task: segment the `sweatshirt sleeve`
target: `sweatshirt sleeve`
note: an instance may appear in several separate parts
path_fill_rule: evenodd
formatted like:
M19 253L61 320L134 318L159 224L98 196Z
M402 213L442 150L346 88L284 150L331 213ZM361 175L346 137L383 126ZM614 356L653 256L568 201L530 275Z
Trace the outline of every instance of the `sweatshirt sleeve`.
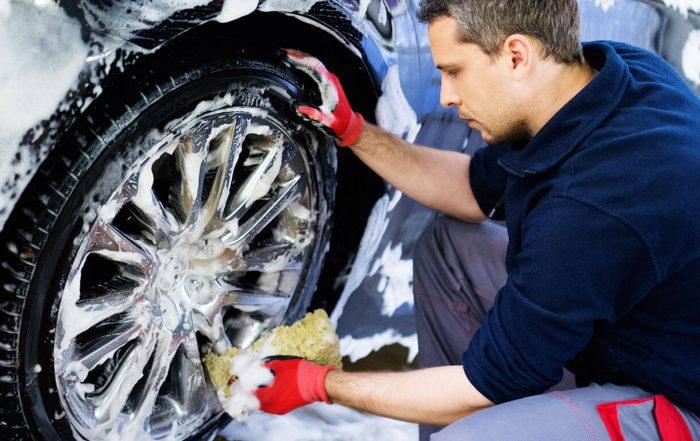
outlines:
M508 151L508 146L505 144L498 144L480 149L475 152L471 159L469 170L469 182L473 193L482 212L488 216L496 208L494 215L489 217L495 220L503 220L505 214L503 200L506 184L507 173L498 165L498 159Z
M494 304L463 356L463 367L468 378L483 395L497 404L541 393L561 380L563 366L583 349L592 336L594 323L600 320L615 321L625 314L655 285L658 278L654 261L645 241L623 221L588 204L564 197L556 197L542 202L524 220L522 247L516 254L514 269L509 273L506 284L498 294Z

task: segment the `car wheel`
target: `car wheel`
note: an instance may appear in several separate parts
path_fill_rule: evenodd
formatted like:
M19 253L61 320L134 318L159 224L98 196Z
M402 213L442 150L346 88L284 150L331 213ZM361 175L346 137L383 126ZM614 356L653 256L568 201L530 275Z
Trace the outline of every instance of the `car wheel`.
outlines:
M335 150L328 136L297 118L290 103L295 99L317 100L315 89L279 62L242 56L195 66L134 83L132 90L94 103L89 112L53 151L14 210L2 234L2 300L0 307L0 423L8 437L50 439L196 439L222 414L215 393L203 374L199 351L205 344L221 352L232 346L247 346L269 328L301 318L311 300L328 245L335 184Z

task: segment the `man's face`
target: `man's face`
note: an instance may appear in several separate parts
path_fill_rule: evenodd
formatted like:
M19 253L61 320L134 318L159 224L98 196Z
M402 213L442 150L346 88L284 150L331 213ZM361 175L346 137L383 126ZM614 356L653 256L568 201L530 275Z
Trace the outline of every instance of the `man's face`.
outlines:
M514 86L509 74L508 60L503 57L491 58L478 45L459 42L458 23L452 17L440 17L430 23L428 29L432 52L435 63L442 73L441 104L446 107L454 106L462 119L467 120L470 127L479 131L486 142L491 144L521 139L527 136L526 124L515 115L517 108L514 91L509 90Z

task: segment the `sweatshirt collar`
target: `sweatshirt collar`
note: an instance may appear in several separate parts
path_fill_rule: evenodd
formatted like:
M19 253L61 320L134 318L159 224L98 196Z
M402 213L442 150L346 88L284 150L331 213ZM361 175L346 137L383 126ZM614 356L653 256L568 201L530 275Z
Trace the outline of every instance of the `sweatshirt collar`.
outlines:
M505 170L520 177L542 173L560 164L619 104L630 76L628 67L610 44L603 42L591 42L583 45L584 57L598 72L588 85L555 114L535 136L520 149L513 150L501 157L498 162Z

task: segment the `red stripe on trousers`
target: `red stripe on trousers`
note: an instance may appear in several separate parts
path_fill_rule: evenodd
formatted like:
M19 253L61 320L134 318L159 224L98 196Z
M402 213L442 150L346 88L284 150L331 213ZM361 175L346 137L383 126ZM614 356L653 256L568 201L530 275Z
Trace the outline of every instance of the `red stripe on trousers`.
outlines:
M654 414L658 430L662 441L692 441L689 429L685 421L680 413L666 397L662 395L656 395L654 396L645 398L612 402L601 404L596 407L610 437L611 441L625 441L619 420L618 411L619 406L632 405L645 403L654 400Z

